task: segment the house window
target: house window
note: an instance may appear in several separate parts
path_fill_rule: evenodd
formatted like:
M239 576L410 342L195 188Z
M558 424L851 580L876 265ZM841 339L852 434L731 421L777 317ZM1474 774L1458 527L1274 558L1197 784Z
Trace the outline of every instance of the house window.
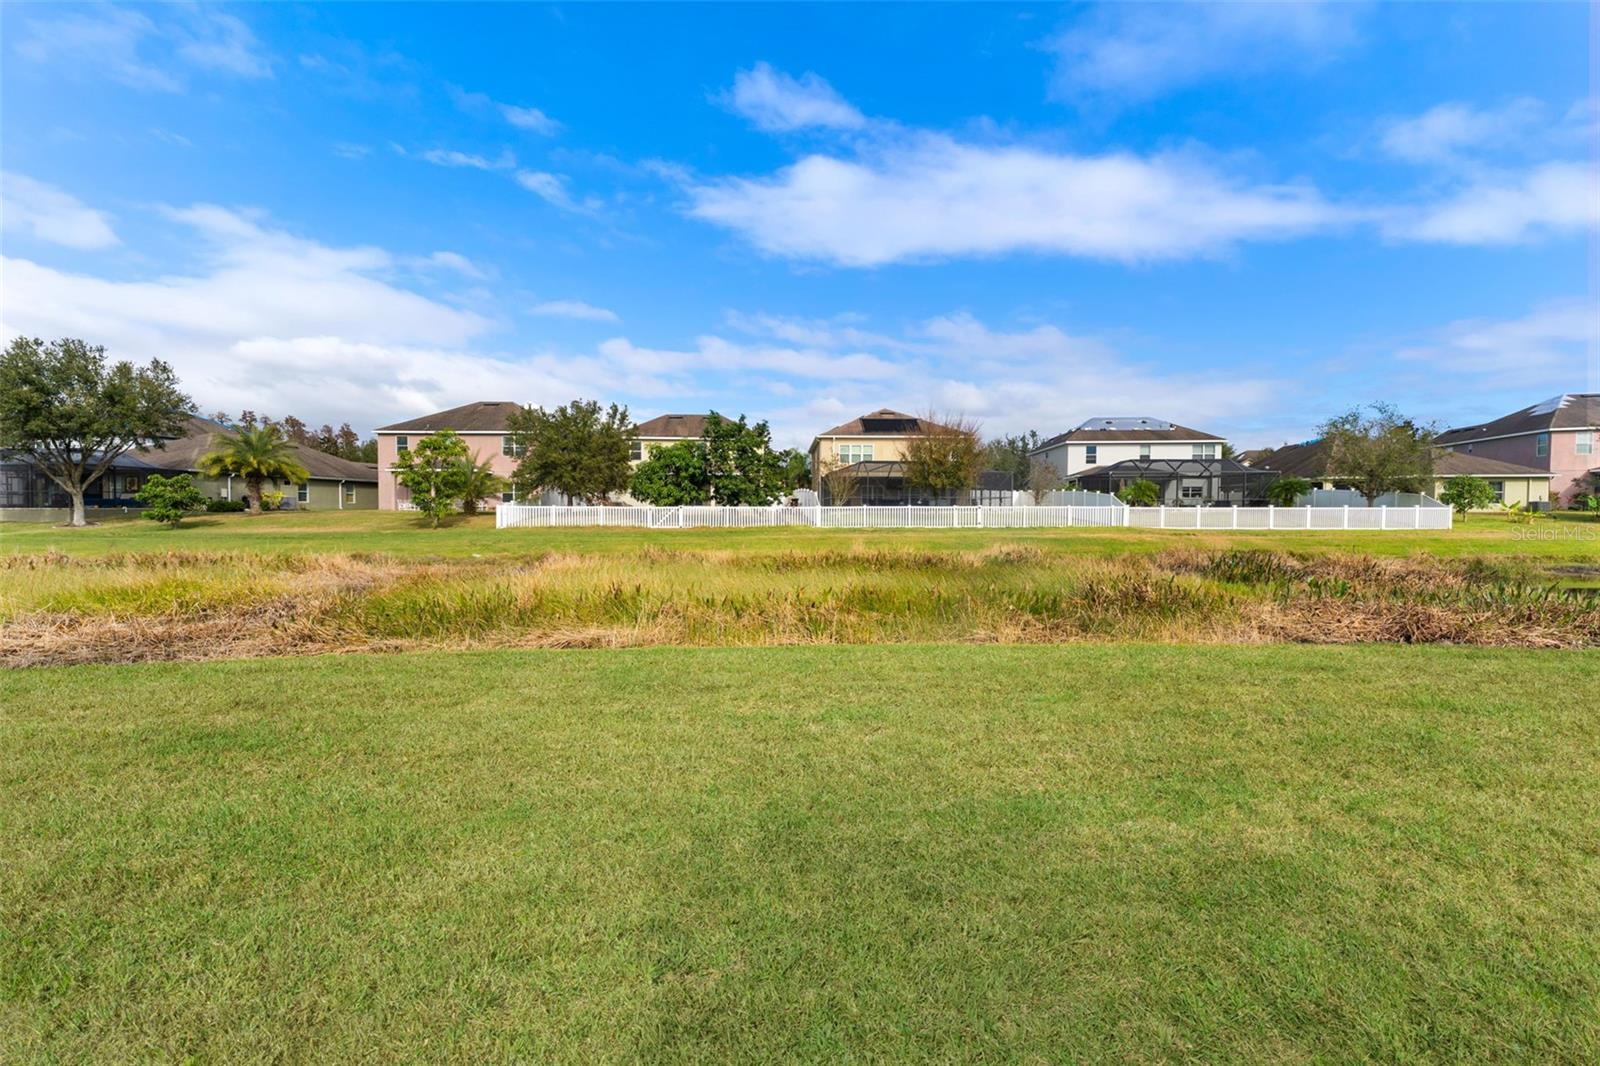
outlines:
M397 452L407 452L409 449L409 441L408 437L404 435L396 436L396 446Z
M874 446L870 444L846 444L837 446L835 454L838 461L846 465L873 460L874 452Z
M630 445L630 461L639 461L643 459L644 455L643 443L638 440L633 440Z
M522 453L522 449L513 436L502 436L502 455L509 457L519 457Z
M1541 433L1536 436L1536 456L1541 457L1549 456L1550 437L1548 433Z
M354 504L356 501L356 487L352 484L346 483L343 487L343 499L345 504Z
M126 476L124 493L131 496L141 490L141 480L139 476L134 475Z
M517 503L517 494L514 492L502 492L500 495L500 503Z
M1139 458L1142 459L1147 460L1151 458L1151 445L1147 443L1140 445L1139 452Z
M1210 444L1197 444L1193 446L1192 458L1197 459L1215 459L1218 455L1218 446L1214 443Z
M1094 465L1098 463L1098 449L1097 445L1087 445L1085 448L1085 461L1087 464Z
M1593 453L1593 435L1592 431L1584 431L1576 434L1574 443L1575 453L1582 455L1588 455Z
M309 503L309 483L300 483L297 487L297 502L303 504Z
M1183 484L1180 488L1180 499L1187 501L1201 501L1204 497L1204 486L1200 484Z
M1493 494L1494 503L1503 503L1505 498L1505 485L1504 481L1489 481Z

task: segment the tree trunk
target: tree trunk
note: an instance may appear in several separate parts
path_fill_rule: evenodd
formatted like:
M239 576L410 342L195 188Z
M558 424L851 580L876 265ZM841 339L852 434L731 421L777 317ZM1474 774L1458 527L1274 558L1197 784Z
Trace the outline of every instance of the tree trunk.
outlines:
M73 527L88 527L84 498L84 492L82 488L73 490L69 490L69 495L71 502L71 516L68 524Z
M262 514L262 493L265 479L255 478L246 478L246 484L248 495L248 514L257 515Z

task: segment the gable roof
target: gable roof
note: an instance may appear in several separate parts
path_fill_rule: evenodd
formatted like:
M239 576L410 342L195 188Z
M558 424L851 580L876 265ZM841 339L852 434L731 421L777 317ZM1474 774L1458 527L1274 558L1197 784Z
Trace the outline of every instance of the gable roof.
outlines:
M521 408L520 404L510 401L479 401L454 408L380 427L376 432L429 432L446 429L462 432L506 432L508 417Z
M144 463L163 469L194 472L198 470L200 458L218 447L223 440L235 435L227 426L209 419L195 416L190 418L183 435L163 442L143 452L130 453ZM296 459L315 479L378 482L377 465L350 461L302 444L290 444Z
M913 415L888 409L879 409L825 431L817 436L904 436L922 432L925 420ZM930 422L926 424L940 428L946 428Z
M1481 425L1453 428L1441 433L1436 439L1438 443L1452 445L1476 440L1566 429L1576 430L1600 426L1600 393L1566 393L1549 399Z
M1029 454L1034 454L1067 442L1078 442L1087 444L1117 442L1173 441L1181 442L1198 441L1212 441L1223 442L1225 438L1164 420L1145 417L1096 417L1085 421L1073 429L1055 436L1043 442Z
M704 414L662 414L637 425L632 435L638 438L698 438L703 437L708 415Z
M1331 447L1326 441L1319 439L1271 450L1254 461L1253 466L1273 469L1286 477L1299 477L1314 480L1329 476L1327 468ZM1450 477L1468 475L1487 477L1531 477L1550 478L1550 472L1494 459L1458 452L1439 451L1435 454L1434 473L1436 477Z

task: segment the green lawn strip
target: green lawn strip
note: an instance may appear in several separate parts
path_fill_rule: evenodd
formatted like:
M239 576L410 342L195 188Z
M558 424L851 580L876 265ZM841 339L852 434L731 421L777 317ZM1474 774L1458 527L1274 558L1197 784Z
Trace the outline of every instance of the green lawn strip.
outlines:
M1129 529L907 530L820 530L802 527L748 530L647 530L604 527L496 530L491 516L457 520L438 530L426 529L413 514L371 511L273 513L260 516L225 514L196 517L175 531L135 518L112 517L89 529L18 523L0 524L0 554L35 554L54 551L83 556L119 552L374 552L437 557L524 556L546 552L635 553L651 547L688 550L769 552L859 546L932 550L972 550L999 543L1022 543L1064 552L1109 555L1132 551L1155 551L1184 543L1202 547L1269 547L1309 551L1356 551L1387 555L1522 556L1532 559L1582 562L1600 560L1600 523L1586 516L1561 512L1530 526L1496 515L1471 515L1449 531L1196 531Z
M16 1059L270 1061L927 1059L1595 1061L1600 1047L1600 716L1581 694L1600 688L1600 654L1377 647L875 647L439 654L14 671L0 677L0 824L7 844L0 887L0 1044Z

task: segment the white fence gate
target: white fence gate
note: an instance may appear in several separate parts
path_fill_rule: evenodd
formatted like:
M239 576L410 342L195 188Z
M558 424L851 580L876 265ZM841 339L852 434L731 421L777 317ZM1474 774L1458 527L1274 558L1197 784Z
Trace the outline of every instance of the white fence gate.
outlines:
M756 508L696 506L674 507L544 506L502 504L495 510L497 528L533 528L607 526L647 528L764 528L784 526L860 529L926 528L1023 528L1128 527L1181 530L1441 530L1453 527L1453 512L1449 507L1429 506L1370 508L1361 507L1213 508L1096 506L968 507L829 507L815 506Z

